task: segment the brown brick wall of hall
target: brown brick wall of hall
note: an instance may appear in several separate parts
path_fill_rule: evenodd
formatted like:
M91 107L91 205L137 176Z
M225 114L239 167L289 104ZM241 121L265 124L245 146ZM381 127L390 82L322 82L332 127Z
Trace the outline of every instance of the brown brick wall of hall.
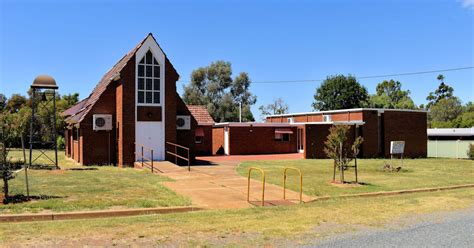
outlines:
M224 154L224 128L222 127L216 127L212 128L212 154L215 155L220 155Z
M198 144L198 143L195 144L196 154L198 156L207 156L212 155L213 147L213 137L212 135L213 129L211 125L207 125L209 126L199 126L196 128L202 128L204 135L202 142L203 143Z
M187 108L185 104L180 97L176 92L174 92L175 96L176 108L177 108L175 114L173 118L173 128L176 132L176 138L177 142L176 143L182 146L186 147L190 149L189 154L192 164L195 160L195 130L197 126L197 122L190 112ZM176 115L187 115L191 116L191 130L176 130ZM178 149L178 153L180 156L187 157L187 152L182 149ZM186 165L187 161L179 160L181 165ZM175 161L173 156L171 159L171 161Z
M329 130L332 126L332 124L308 124L305 128L306 137L305 144L305 150L304 157L307 159L321 159L328 158L324 151L325 143L329 134ZM351 126L348 135L348 142L352 143L355 139L355 126Z
M115 112L116 107L115 104L115 99L116 93L114 85L110 85L105 91L97 103L80 124L80 133L82 140L80 147L82 154L81 159L82 159L81 163L85 165L101 165L111 163L113 163L115 156L115 130L107 131L93 131L93 114L112 114L114 124L116 119Z
M385 148L385 157L390 157L390 141L405 141L405 157L410 157L414 158L427 156L427 113L411 112L399 112L385 111L384 116L384 134L385 140L384 144Z
M136 101L135 96L135 54L123 69L121 73L120 86L119 84L115 92L119 92L122 95L117 95L116 99L117 105L117 114L122 118L117 120L116 124L118 131L118 166L128 167L133 166L135 159L135 105Z
M379 157L378 138L378 115L377 111L363 111L363 120L365 123L361 128L361 132L359 135L363 137L364 140L361 146L361 151L362 157L368 158L372 158Z
M290 127L294 134L290 134L290 141L275 141L275 127L229 127L229 138L230 142L229 145L230 155L264 154L291 153L297 152L297 146L296 148L297 138L296 139L297 132L297 127Z

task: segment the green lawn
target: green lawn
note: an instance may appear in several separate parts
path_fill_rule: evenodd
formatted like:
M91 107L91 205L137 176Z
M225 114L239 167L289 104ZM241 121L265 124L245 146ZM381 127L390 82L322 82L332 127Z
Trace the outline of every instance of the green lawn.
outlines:
M242 163L237 170L242 175L247 177L248 167L259 167L266 171L266 179L268 183L282 185L284 167L295 167L300 169L303 174L303 190L305 194L315 196L337 195L381 191L387 191L418 188L468 184L474 183L474 166L472 160L440 159L405 159L403 168L401 172L383 172L381 169L386 160L378 159L362 159L358 160L359 167L358 174L359 182L364 184L359 186L343 187L339 187L329 184L332 179L333 169L331 160L299 160L277 161L251 161ZM294 172L290 171L287 183L288 188L295 190L299 190L299 185ZM351 169L345 172L345 180L354 180L354 170ZM252 173L255 179L260 180L258 173ZM398 165L399 160L394 163ZM335 178L338 179L338 173Z
M74 161L74 160L66 158L65 155L65 151L63 150L58 150L58 165L62 168L69 168L80 167L81 165ZM34 150L33 153L32 159L35 160L38 156L38 158L35 163L43 164L45 163L49 165L52 165L51 161L47 159L44 155L40 156L41 154L39 150ZM23 151L20 149L14 149L10 151L9 150L8 156L9 158L10 156L13 161L19 161L19 160L23 161L24 156L23 155ZM50 158L54 161L54 151L52 150L48 150L44 153ZM26 160L28 164L29 161L29 149L25 149Z
M0 205L0 214L13 213L51 211L55 212L89 210L127 208L183 206L192 204L190 199L178 195L160 183L171 179L157 175L153 175L147 170L123 169L109 166L99 167L82 167L73 161L64 158L64 152L59 152L58 156L60 167L64 168L89 169L87 170L29 170L30 196L43 198L28 202L4 205ZM10 180L10 195L22 194L26 195L24 171L20 171L14 179ZM21 151L15 151L9 156L22 156Z

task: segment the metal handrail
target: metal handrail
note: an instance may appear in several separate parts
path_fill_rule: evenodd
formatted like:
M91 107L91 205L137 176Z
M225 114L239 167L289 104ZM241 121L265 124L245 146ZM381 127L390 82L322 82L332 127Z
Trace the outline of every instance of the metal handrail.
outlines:
M166 153L171 155L175 157L175 164L178 165L178 158L187 161L188 171L190 171L190 149L187 147L170 142L166 142L167 145L170 145L174 147L174 152L168 151L166 148ZM187 158L178 154L178 148L180 148L186 150L187 154Z
M300 191L299 193L300 203L304 202L302 201L302 197L303 179L303 175L300 169L292 167L285 167L284 171L283 182L283 199L286 200L286 187L287 171L289 170L293 170L298 172L300 176Z
M250 202L250 181L251 171L253 170L257 170L261 172L262 176L262 193L261 206L264 206L265 187L265 171L260 168L254 167L250 167L248 171L248 185L247 198L247 202Z
M154 173L154 158L153 160L154 149L144 146L146 145L140 144L136 144L136 146L141 147L141 154L137 154L141 157L141 165L143 169L144 167L144 165L148 165L151 169L151 172ZM150 151L150 158L145 157L144 151L145 149L149 151ZM135 155L137 155L136 151L135 150Z

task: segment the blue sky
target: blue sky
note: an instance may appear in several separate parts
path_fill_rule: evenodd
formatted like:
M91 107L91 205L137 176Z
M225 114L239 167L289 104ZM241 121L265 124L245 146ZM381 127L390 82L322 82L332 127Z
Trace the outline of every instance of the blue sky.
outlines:
M56 78L62 93L80 92L81 99L87 96L105 72L127 52L149 33L153 33L184 81L188 81L192 70L216 60L226 60L232 62L234 75L241 71L248 72L253 81L317 79L323 79L332 74L350 74L362 76L431 70L470 66L474 65L473 37L474 9L474 0L393 0L389 1L373 0L351 1L345 0L303 1L192 1L11 1L0 0L0 92L8 96L15 92L25 94L35 75L46 73ZM289 104L291 112L310 111L315 89L321 82L272 84L253 84L251 90L259 98L253 109L254 115L258 117L258 106L272 102L276 98L281 97ZM425 103L426 96L437 87L436 73L423 75L390 77L402 82L404 88L410 90L413 98L417 104ZM474 97L474 70L444 72L447 83L454 87L455 93L463 102L472 101ZM359 80L372 93L383 78ZM177 87L181 91L184 83L180 82Z

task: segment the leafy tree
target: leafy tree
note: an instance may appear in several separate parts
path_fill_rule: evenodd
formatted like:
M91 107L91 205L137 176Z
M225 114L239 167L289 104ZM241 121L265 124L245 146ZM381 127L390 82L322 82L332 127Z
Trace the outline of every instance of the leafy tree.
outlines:
M70 108L68 107L75 105L78 101L79 103L79 93L71 93L73 94L63 95L61 99L64 103L64 106L62 107Z
M455 123L455 127L462 128L469 128L474 127L474 105L472 102L468 102L463 108L463 112L458 116L454 122Z
M277 98L273 103L265 105L261 105L259 108L260 111L263 118L264 120L266 116L271 115L283 114L287 114L289 109L288 105L284 102L282 98Z
M344 183L344 171L352 160L356 157L359 152L359 148L363 141L363 137L358 136L352 145L347 142L350 128L350 126L346 125L335 125L330 128L330 132L325 143L324 152L326 153L327 157L334 160L334 166L338 168L340 172L340 183ZM335 169L334 171L333 180L335 177Z
M460 100L456 97L449 97L451 98L442 99L430 107L429 119L431 122L431 127L436 128L440 128L455 127L455 124L453 124L453 120L454 122L462 112L463 110Z
M445 83L444 80L445 79L443 75L441 73L437 78L440 82L440 84L436 90L434 92L430 92L427 98L425 99L429 101L426 107L429 109L435 104L442 100L443 99L445 99L453 97L453 93L454 89L450 86Z
M9 185L8 181L12 178L12 168L10 159L8 157L8 149L9 145L7 140L8 132L11 128L9 127L8 122L5 118L7 114L4 112L0 112L0 175L2 179L3 183L3 190L4 198L3 203L8 203L9 197Z
M183 99L186 104L205 105L207 109L216 122L229 121L239 121L240 104L242 107L242 121L253 121L254 118L251 112L250 107L256 103L256 97L249 91L251 81L247 73L242 72L232 80L232 75L231 62L217 61L212 63L208 66L199 68L193 71L191 75L191 83L184 87Z
M10 124L9 132L7 132L5 138L12 147L20 147L21 143L21 136L26 137L29 133L31 117L31 92L29 92L29 98L16 94L12 95L7 101L5 109L3 112L4 116L3 119ZM56 96L56 106L57 110L56 121L56 127L57 135L64 136L64 132L66 125L64 118L59 114L73 105L78 102L78 92L73 94L65 95L61 97L58 93ZM46 105L46 109L42 108L38 109L38 117L37 121L42 123L42 139L45 140L51 135L53 122L50 111L52 110L52 100ZM42 97L41 96L37 96L36 102L41 101Z
M401 89L401 82L392 80L388 81L384 80L384 81L378 84L376 88L376 94L370 97L370 105L376 108L399 109L415 109L416 107L413 101L410 97L410 90L405 90L407 91Z
M0 112L4 110L5 108L7 99L4 94L0 93Z
M11 113L16 113L23 107L27 104L27 99L23 96L19 94L13 94L7 101L6 103L5 110Z
M328 76L327 78L316 91L314 98L315 100L312 105L314 110L333 110L342 109L357 108L366 106L369 97L366 88L359 84L359 83L354 76L335 75L337 76Z

